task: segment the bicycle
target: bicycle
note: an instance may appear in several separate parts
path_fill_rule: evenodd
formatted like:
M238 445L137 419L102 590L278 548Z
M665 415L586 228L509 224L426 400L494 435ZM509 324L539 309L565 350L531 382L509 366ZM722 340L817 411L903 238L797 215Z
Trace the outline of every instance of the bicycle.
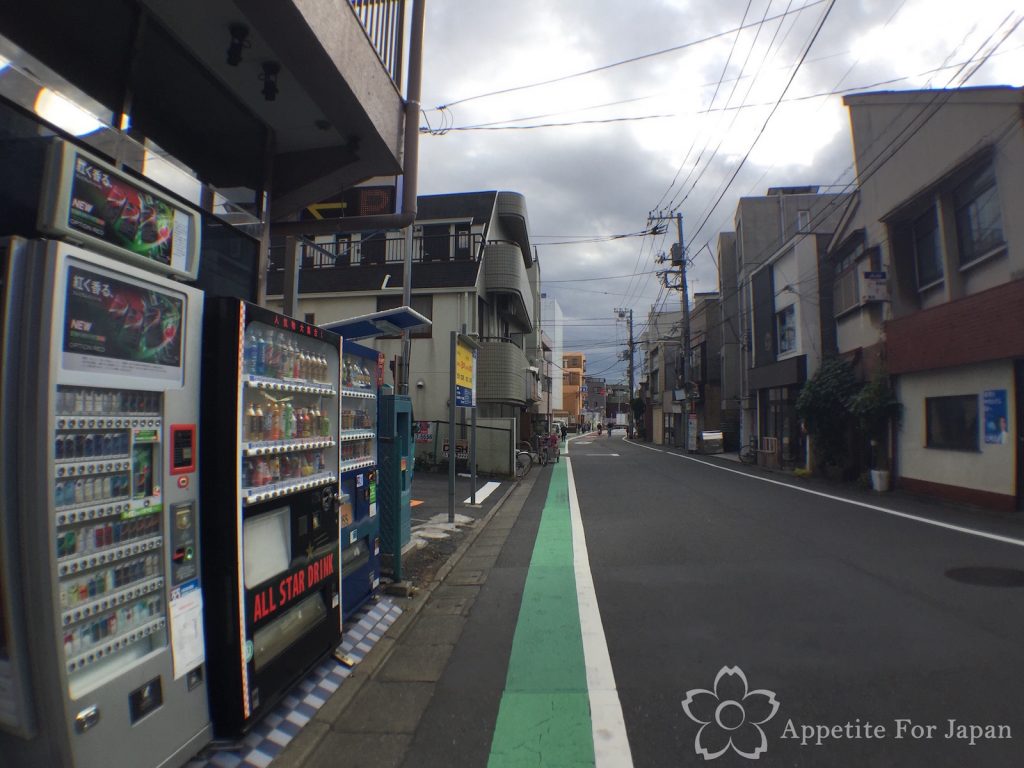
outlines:
M516 473L517 479L522 479L530 470L535 462L545 467L549 460L549 450L546 445L536 449L530 442L524 441L518 444L516 455Z
M755 464L757 460L757 438L753 437L748 444L740 449L739 456L740 461L745 464Z

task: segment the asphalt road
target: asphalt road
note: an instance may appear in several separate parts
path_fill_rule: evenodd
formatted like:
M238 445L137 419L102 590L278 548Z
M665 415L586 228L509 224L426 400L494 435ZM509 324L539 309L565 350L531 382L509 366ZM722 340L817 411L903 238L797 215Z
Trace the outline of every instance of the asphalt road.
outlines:
M1024 587L982 586L953 579L948 572L964 568L1024 569L1024 547L931 525L808 493L745 476L746 467L721 460L686 458L607 438L573 443L572 460L595 584L635 766L751 764L732 749L710 762L697 755L695 742L700 726L681 705L691 689L713 689L720 668L739 666L751 688L771 691L780 705L763 726L766 748L758 765L859 766L1019 766L1024 760ZM1019 528L918 503L911 511L933 513L945 523L1024 539ZM726 744L712 723L700 736L710 755ZM731 726L741 719L735 708L721 716ZM980 578L1016 575L1001 572L966 573ZM869 500L885 507L885 495Z
M1020 766L1024 760L1024 536L1021 524L889 495L836 491L870 505L891 509L910 518L828 497L830 487L803 483L794 491L788 480L720 459L682 456L629 443L617 435L573 440L570 455L593 579L633 761L635 766L750 765L796 766ZM496 557L470 611L458 619L462 631L411 742L404 766L486 765L513 651L513 640L547 494L551 468L543 471ZM535 765L555 765L540 754Z

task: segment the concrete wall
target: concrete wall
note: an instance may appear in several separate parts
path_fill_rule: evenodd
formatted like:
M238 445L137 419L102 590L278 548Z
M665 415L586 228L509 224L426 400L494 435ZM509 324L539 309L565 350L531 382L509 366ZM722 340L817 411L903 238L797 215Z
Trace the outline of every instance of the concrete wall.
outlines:
M563 409L562 390L562 356L565 351L562 312L558 302L552 298L541 298L541 305L542 327L552 341L551 358L554 363L552 370L551 411Z
M512 418L478 418L476 457L478 473L508 477L513 476L516 420ZM448 434L448 422L444 421L434 425L435 437L431 443L416 443L416 456L425 460L432 465L437 465L443 460L442 449ZM456 440L470 439L471 429L467 420L465 428L456 425Z
M1013 406L1014 379L1012 362L1007 361L947 369L941 371L899 375L896 381L897 395L904 406L903 425L897 441L897 457L899 473L902 477L953 486L957 486L1010 496L1015 494L1015 454L1013 445L988 445L984 443L983 409L980 394L986 390L1007 390L1010 434L1016 434L1016 415ZM979 398L979 452L926 448L925 397L932 397L976 394Z

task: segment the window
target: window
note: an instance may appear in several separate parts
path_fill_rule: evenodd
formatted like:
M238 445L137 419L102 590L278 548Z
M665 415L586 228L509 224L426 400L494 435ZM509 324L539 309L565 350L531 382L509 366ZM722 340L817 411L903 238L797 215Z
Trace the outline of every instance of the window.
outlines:
M953 191L960 264L968 264L984 256L1004 244L1001 218L993 165L989 163L974 173Z
M942 280L944 275L940 244L936 209L933 204L924 214L913 220L911 228L918 287L919 290L930 286Z
M778 340L778 351L779 355L794 351L797 349L797 339L795 313L795 305L791 305L776 313L777 332Z
M798 210L797 215L797 228L798 232L804 233L810 231L810 212L807 210Z
M969 451L979 451L979 434L978 395L971 395L925 398L926 416L926 447L930 448Z
M428 319L432 319L433 295L411 295L411 308ZM401 295L377 296L377 312L398 308L403 305ZM432 325L415 329L411 333L411 338L432 338ZM382 336L378 338L401 338L397 335L392 336Z
M304 322L308 325L316 325L315 317L315 313L304 313Z

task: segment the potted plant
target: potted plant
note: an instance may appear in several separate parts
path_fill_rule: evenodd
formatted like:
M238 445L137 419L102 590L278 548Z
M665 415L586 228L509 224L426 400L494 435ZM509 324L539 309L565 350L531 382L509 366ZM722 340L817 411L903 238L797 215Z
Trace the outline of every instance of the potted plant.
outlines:
M850 410L855 419L862 434L869 440L871 449L871 473L872 487L877 491L885 491L889 489L890 479L890 460L888 446L888 439L890 427L898 429L902 418L902 406L889 383L889 378L883 370L879 369L873 377L850 401Z

